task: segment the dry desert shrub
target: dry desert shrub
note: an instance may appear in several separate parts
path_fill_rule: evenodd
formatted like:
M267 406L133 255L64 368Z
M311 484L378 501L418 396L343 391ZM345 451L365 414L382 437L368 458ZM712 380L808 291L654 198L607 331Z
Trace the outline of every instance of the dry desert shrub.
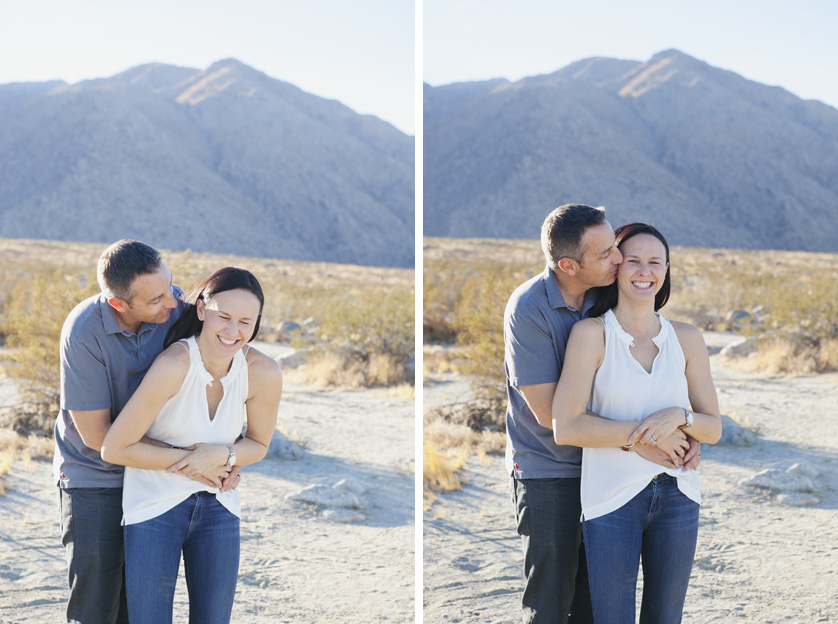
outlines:
M10 376L17 379L27 401L21 412L31 420L31 428L49 430L57 409L59 397L59 339L64 320L75 305L98 290L91 283L91 279L83 275L82 279L54 270L41 272L34 275L19 274L3 306L0 330L6 339L7 355L10 364L4 367Z
M671 251L672 297L663 312L671 318L692 322L704 330L733 331L750 337L763 355L752 358L755 369L766 371L816 372L837 369L833 340L838 338L838 254L767 250L741 250L673 247ZM478 388L500 396L504 385L502 334L502 315L508 297L516 286L543 269L538 240L510 241L425 238L424 297L425 327L440 323L455 333L457 341L466 350ZM778 347L777 341L790 340L794 346ZM745 315L730 319L734 311L743 311Z
M433 375L462 372L460 368L463 363L463 357L460 351L448 346L438 345L429 345L427 344L423 346L423 356L422 360L423 372L423 378L426 380Z
M486 455L503 453L506 443L505 432L499 427L479 421L485 414L493 411L480 404L475 406L461 405L460 409L450 410L439 409L429 410L423 418L423 498L426 511L436 499L434 493L459 490L463 483L459 473L464 467L469 457L475 453L483 461L489 461Z
M267 298L262 320L262 338L277 338L276 327L284 321L294 321L305 329L305 349L314 357L336 356L315 365L317 379L330 377L323 369L340 369L340 385L361 386L383 386L407 384L413 381L414 317L413 270L303 262L186 252L163 252L164 259L177 282L185 291L222 266L242 266L252 271L261 282ZM96 292L95 263L105 245L10 239L0 239L0 257L4 261L0 286L0 346L5 343L8 374L19 379L31 405L29 420L43 420L50 430L58 399L58 341L63 320L76 303Z
M25 468L30 468L30 463L33 459L40 460L51 459L53 454L53 444L51 439L43 436L22 436L13 431L0 428L0 496L5 496L6 488L3 481L16 460L21 460Z
M308 310L315 320L313 333L299 336L294 340L294 345L307 352L307 362L291 375L295 382L346 387L384 387L413 382L414 332L414 300L412 288L394 289L374 288L364 293L342 296L334 293L316 298Z
M464 466L469 456L469 450L465 448L454 451L442 451L433 446L426 443L423 447L423 495L424 507L426 512L435 500L434 492L443 492L458 491L462 489L463 482L457 474Z

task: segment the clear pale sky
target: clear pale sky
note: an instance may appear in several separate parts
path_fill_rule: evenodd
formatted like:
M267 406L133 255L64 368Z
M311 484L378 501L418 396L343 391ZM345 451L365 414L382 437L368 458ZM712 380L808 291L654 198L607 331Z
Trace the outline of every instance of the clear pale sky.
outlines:
M580 59L599 56L645 61L660 50L674 48L708 63L768 85L778 85L804 99L816 99L838 108L838 2L831 0L580 0L572 2L564 0L424 0L424 81L436 86L447 83L503 77L514 81L529 75L550 73Z
M272 76L320 96L338 100L360 113L377 115L410 135L414 133L414 0L151 0L0 0L0 84L58 79L73 83L89 78L110 76L143 63L158 62L203 69L219 59L232 57Z

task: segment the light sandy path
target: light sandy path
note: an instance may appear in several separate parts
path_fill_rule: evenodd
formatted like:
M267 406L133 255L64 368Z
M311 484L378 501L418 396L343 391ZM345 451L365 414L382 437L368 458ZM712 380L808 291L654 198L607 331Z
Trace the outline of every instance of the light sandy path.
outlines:
M724 365L720 355L710 357L723 413L759 431L754 445L746 447L703 446L701 467L703 498L697 551L683 622L694 624L746 623L751 624L838 622L838 416L838 374L794 378L739 374ZM469 483L462 492L443 494L424 516L424 623L471 623L492 624L520 622L520 596L522 585L520 540L515 532L502 456L492 456L488 466L472 456L464 472ZM782 502L784 495L739 484L766 469L784 470L801 461L816 471L814 499L816 503L805 507ZM425 409L460 395L463 386L451 383L449 388L437 387L425 395ZM709 336L708 345L725 337Z
M303 458L293 461L267 459L244 470L242 486L242 555L233 621L242 623L325 622L365 623L374 622L412 623L414 611L414 400L389 398L379 391L338 392L299 387L286 387L280 408L279 428L307 445ZM32 462L29 470L19 461L6 479L8 495L0 500L0 623L43 624L63 621L66 569L57 525L56 492L48 462ZM363 521L342 524L328 519L319 508L290 500L285 497L313 484L331 485L344 477L367 489L360 497L368 507ZM185 581L179 579L175 621L186 622Z

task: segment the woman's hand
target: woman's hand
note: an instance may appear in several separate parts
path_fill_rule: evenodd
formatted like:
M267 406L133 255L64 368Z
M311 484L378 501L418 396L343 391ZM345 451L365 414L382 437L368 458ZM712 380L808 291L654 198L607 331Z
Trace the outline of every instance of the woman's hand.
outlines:
M196 444L193 450L184 458L166 469L167 473L178 472L190 478L197 479L206 485L208 481L212 486L220 488L223 480L229 472L226 463L229 453L228 447L223 445Z
M649 415L641 422L628 439L629 444L636 443L657 445L660 441L679 429L681 425L685 424L685 413L683 408L674 406L659 410Z

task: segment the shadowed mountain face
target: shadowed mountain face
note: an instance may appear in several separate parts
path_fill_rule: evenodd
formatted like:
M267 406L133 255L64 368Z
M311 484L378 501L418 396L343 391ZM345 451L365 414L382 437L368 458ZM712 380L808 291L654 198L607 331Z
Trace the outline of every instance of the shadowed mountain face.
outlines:
M526 78L514 83L501 80L424 88L424 225L425 235L466 237L537 238L545 215L557 205L576 202L605 206L612 226L636 220L657 224L672 244L723 247L796 249L819 251L838 251L838 110L817 101L803 101L780 88L754 83L728 71L717 69L673 49L657 54L645 63L603 58L584 59L549 75Z
M85 81L71 86L61 82L0 85L0 236L109 242L122 238L137 238L156 247L306 260L391 266L412 266L414 257L414 140L378 118L358 114L338 102L316 97L234 60L224 60L203 71L156 64L133 68L110 78Z

